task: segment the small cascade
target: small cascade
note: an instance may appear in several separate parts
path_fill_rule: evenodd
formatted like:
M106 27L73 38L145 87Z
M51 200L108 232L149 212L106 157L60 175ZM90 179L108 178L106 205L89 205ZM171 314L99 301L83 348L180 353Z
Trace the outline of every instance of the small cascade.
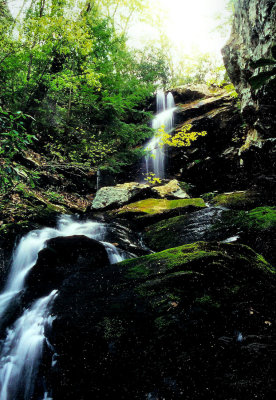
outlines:
M0 318L7 309L7 308L13 299L24 287L24 283L27 275L36 262L39 251L43 249L47 240L59 236L84 235L99 241L104 239L106 228L104 224L96 223L98 222L89 221L82 223L78 221L73 221L71 217L67 216L62 216L59 221L57 229L53 228L45 228L40 230L32 231L22 238L14 253L11 269L6 285L3 292L0 296Z
M157 109L157 113L152 122L152 128L157 132L163 125L165 132L170 133L173 128L174 124L173 117L174 117L175 105L174 99L172 93L169 92L166 96L164 92L158 89L156 96ZM148 141L144 148L149 154L146 155L142 163L145 164L145 174L153 173L157 177L162 179L165 178L165 151L164 146L161 146L161 141L160 137L154 136Z
M96 178L97 176L96 187L97 192L100 188L101 180L101 172L99 168L97 171Z
M12 328L8 330L7 336L4 342L1 354L0 363L0 380L1 384L0 393L0 400L19 399L22 393L25 400L30 399L34 390L36 376L42 355L43 346L45 339L44 333L46 328L51 326L53 319L50 314L51 306L58 291L53 291L47 296L36 301L31 308L26 310L21 317L17 320Z
M51 315L51 306L58 293L56 289L47 296L39 299L17 319L11 328L7 329L7 334L1 345L0 360L0 400L27 400L32 398L44 344L46 342L45 333L46 328L50 328L54 318ZM24 287L24 283L28 273L37 261L39 251L45 247L47 240L60 236L83 235L102 242L106 249L111 264L119 262L126 258L123 251L118 250L113 244L104 241L108 231L106 224L92 221L79 222L68 216L61 216L57 228L46 228L31 232L22 238L14 253L12 265L5 289L0 296L0 318L7 310L12 300ZM41 390L41 399L44 394L44 399L51 399L49 391Z

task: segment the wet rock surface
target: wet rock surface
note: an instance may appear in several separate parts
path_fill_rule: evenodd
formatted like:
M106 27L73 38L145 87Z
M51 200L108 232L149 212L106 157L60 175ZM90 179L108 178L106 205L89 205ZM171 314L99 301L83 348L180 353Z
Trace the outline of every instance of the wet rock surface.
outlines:
M274 287L271 267L258 255L246 246L199 242L103 268L80 271L68 278L62 283L54 307L55 321L50 339L58 355L58 362L52 371L53 395L55 399L149 398L154 395L158 398L179 399L184 397L188 399L251 399L255 396L261 399L268 399L272 392L273 315Z
M144 240L145 242L151 250L159 251L184 244L188 244L203 240L205 241L224 240L234 235L234 230L228 226L226 230L221 220L223 209L213 207L211 208L206 208L189 214L168 219L149 226L145 229ZM215 225L221 223L220 228Z

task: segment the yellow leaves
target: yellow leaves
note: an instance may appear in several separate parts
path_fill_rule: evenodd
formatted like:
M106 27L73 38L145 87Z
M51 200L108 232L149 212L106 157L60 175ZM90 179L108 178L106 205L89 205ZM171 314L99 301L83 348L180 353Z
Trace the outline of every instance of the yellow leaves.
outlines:
M156 177L157 176L153 173L147 173L145 178L145 182L146 181L151 184L160 184L162 182L160 178Z
M189 147L193 141L198 140L196 139L200 136L206 136L207 132L206 131L198 132L190 132L192 126L191 124L187 124L182 127L180 131L178 132L173 136L165 132L164 127L164 126L161 127L156 134L156 136L160 138L160 145L162 146L167 145L173 147Z

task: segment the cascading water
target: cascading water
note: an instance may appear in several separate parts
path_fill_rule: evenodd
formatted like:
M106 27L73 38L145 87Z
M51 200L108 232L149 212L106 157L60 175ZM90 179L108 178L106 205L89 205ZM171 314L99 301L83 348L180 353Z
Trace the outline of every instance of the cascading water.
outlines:
M169 91L166 97L164 92L158 89L156 96L157 109L157 113L152 122L152 127L156 132L163 126L166 133L170 133L173 127L173 118L175 109L175 104L173 96ZM143 161L145 165L145 174L153 173L157 177L162 179L165 178L165 153L164 146L161 145L161 138L155 135L146 145L144 149L148 152Z
M52 291L49 296L40 299L35 302L30 309L27 309L19 319L15 323L12 329L8 330L7 336L4 342L1 355L0 383L1 381L0 400L18 399L22 392L22 398L28 400L32 396L35 383L35 378L42 355L43 345L45 338L44 332L47 325L50 327L53 319L50 315L51 305L58 291Z
M46 340L45 335L45 329L51 326L53 319L51 315L51 306L55 298L58 294L55 289L46 297L39 299L16 320L12 327L7 330L7 335L1 346L0 361L0 400L28 400L32 398L36 378L43 350L43 346ZM107 234L107 224L90 221L83 222L75 221L70 216L62 216L59 221L57 229L51 228L46 228L31 232L22 238L14 253L11 270L3 293L0 297L0 319L7 310L13 299L24 287L25 279L28 273L35 264L37 260L39 251L44 248L47 240L59 236L84 235L88 237L102 242L106 249L111 264L124 260L123 252L119 252L115 246L104 241ZM48 392L44 390L41 394L40 399L52 399L48 396Z

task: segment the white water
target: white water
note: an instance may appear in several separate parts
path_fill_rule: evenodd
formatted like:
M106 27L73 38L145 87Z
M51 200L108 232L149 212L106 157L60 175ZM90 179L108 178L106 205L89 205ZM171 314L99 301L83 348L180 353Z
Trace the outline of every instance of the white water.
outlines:
M7 330L7 335L2 344L0 359L0 400L15 400L19 399L29 400L33 393L36 377L42 354L44 344L46 340L44 333L46 328L51 326L53 319L51 316L51 306L54 300L57 295L57 291L53 291L46 297L39 299L16 320L12 327ZM60 218L57 228L46 228L31 232L22 238L14 253L12 265L5 289L0 296L0 319L8 308L12 300L24 287L24 283L27 275L37 260L39 251L44 248L47 240L59 236L83 235L102 242L105 246L111 264L121 261L123 257L118 251L115 246L104 241L107 232L107 228L105 224L91 221L82 222L73 220L68 216L64 216ZM46 391L43 399L51 399Z
M163 125L165 132L170 133L173 127L174 121L173 121L175 106L173 95L169 92L166 97L163 91L159 90L156 96L157 109L157 113L155 117L152 122L152 128L157 132ZM153 136L145 146L145 150L149 153L145 157L144 162L145 164L146 174L153 173L158 177L162 179L165 178L165 151L164 146L161 146L161 137Z
M6 338L2 349L0 363L0 380L1 384L0 395L1 400L17 399L19 394L23 394L22 398L27 400L31 398L33 391L37 372L42 354L45 337L44 333L47 326L51 326L53 319L50 315L50 306L58 291L52 291L49 296L40 299L35 302L30 309L27 309L19 319L15 323L12 329L8 329Z

